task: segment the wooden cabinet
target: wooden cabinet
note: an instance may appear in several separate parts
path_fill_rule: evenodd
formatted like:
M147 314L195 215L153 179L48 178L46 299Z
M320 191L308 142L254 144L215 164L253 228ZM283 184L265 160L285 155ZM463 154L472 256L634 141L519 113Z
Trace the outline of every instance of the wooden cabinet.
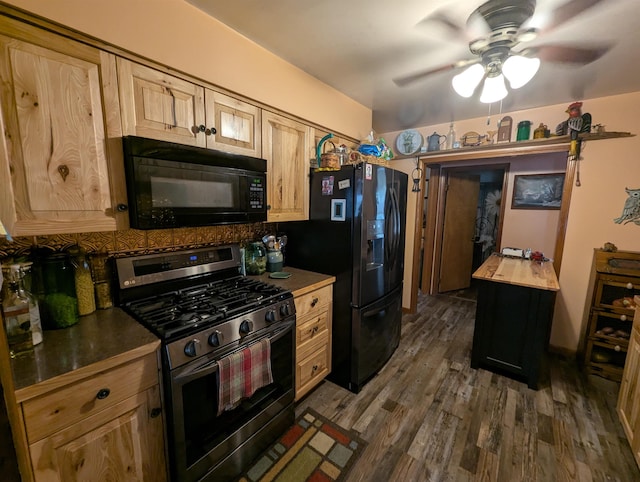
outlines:
M306 394L326 377L331 372L331 358L332 304L333 284L317 289L295 298L296 312L296 359L295 382L295 399L298 400Z
M162 413L158 377L157 354L151 353L143 357L104 372L98 372L91 376L57 388L34 398L23 401L22 406L34 477L36 481L44 480L51 481L132 480L165 481L166 477Z
M488 258L474 274L473 278L479 279L479 286L471 361L471 368L477 368L481 366L511 375L526 382L530 388L537 389L539 369L548 344L556 294L559 288L553 267L550 262L540 263L522 259L513 259L500 257L495 254Z
M37 235L94 231L108 231L127 226L126 199L122 165L121 128L117 89L115 56L99 50L3 17L0 27L0 99L2 112L3 134L0 145L0 218L11 235Z
M309 213L309 163L308 154L310 150L311 128L301 123L271 112L263 111L262 118L262 130L263 156L267 161L267 201L269 205L268 216L268 222L274 222L304 220L308 219Z
M118 74L124 134L157 139L258 157L261 153L260 108L194 83L124 59L118 58Z
M621 383L617 407L618 414L636 461L640 468L640 307L636 307L635 314L630 341L622 378ZM640 305L640 296L635 296L635 304Z
M606 252L598 249L594 251L590 297L590 304L586 326L583 362L586 372L616 381L621 381L628 350L635 304L634 295L640 294L640 253L628 252Z

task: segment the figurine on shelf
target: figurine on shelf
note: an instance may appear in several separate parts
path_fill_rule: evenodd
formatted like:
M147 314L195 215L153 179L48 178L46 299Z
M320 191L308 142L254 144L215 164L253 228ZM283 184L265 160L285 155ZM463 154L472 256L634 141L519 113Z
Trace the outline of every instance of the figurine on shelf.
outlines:
M580 146L578 140L578 133L583 132L590 133L592 116L588 113L582 114L581 110L583 103L581 102L575 102L570 104L566 112L569 114L569 118L565 121L559 124L556 128L556 134L561 135L565 135L569 134L571 141L569 151L569 157L573 159L579 159L580 151Z

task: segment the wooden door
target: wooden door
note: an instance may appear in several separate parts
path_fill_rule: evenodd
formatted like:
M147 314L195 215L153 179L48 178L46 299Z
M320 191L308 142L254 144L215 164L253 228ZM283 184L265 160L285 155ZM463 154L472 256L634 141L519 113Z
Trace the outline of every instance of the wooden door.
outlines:
M207 127L212 133L206 137L207 147L219 150L256 157L261 157L261 113L258 107L220 93L207 89L205 93L205 103Z
M116 203L126 204L122 168L112 161L122 155L120 143L110 144L114 150L107 155L107 139L121 137L114 56L66 39L52 38L43 32L38 42L51 45L52 49L6 36L0 36L0 91L4 129L0 145L0 217L11 235L37 235L86 231L114 231L118 226Z
M204 88L195 84L119 57L118 62L118 76L124 135L133 135L202 147L206 147L206 133L204 99Z
M449 172L445 197L444 223L440 269L440 279L438 291L443 292L466 288L470 286L473 254L473 248L480 182L479 176Z
M164 455L164 441L160 403L159 387L155 386L123 401L84 420L30 445L35 481L69 482L114 480L125 481L155 481L162 482L166 480L166 467Z
M640 323L640 308L636 312L636 318L628 348L624 370L621 383L617 406L618 416L632 449L636 462L640 465L640 355L640 332L637 328Z
M311 132L311 128L301 123L267 111L263 111L262 126L263 156L267 161L267 184L268 222L307 220L309 215L309 165L308 156Z

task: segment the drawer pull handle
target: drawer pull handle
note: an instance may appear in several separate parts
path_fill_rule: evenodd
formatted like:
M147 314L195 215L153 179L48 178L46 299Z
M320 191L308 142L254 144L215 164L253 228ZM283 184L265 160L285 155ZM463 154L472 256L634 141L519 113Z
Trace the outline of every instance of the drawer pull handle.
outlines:
M313 335L318 332L319 327L318 326L314 326L310 331L311 335Z
M620 320L622 321L626 321L627 320L627 316L623 314L623 315L620 316Z
M320 367L316 364L317 365L313 365L312 370L312 372L316 372L318 369Z
M151 409L150 417L152 418L156 418L161 414L162 410L161 408L156 408L158 407Z
M617 344L614 348L614 349L616 352L620 352L621 351L621 347L618 345Z
M110 389L106 388L102 388L104 389L99 390L96 396L97 399L102 400L106 398L110 395Z
M316 296L315 299L314 297L311 303L311 307L315 307L316 303L317 304L319 300Z

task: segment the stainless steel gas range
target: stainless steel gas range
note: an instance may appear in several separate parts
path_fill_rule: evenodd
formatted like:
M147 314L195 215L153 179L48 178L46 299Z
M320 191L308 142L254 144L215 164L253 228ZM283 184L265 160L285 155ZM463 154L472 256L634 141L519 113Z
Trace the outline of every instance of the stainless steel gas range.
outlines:
M196 481L227 480L236 476L260 453L294 422L294 343L295 307L291 293L279 287L239 275L240 251L237 245L120 258L116 259L118 283L118 304L162 340L163 389L172 479L176 481ZM219 361L266 339L270 342L270 365L274 382L260 388L234 408L218 412Z

